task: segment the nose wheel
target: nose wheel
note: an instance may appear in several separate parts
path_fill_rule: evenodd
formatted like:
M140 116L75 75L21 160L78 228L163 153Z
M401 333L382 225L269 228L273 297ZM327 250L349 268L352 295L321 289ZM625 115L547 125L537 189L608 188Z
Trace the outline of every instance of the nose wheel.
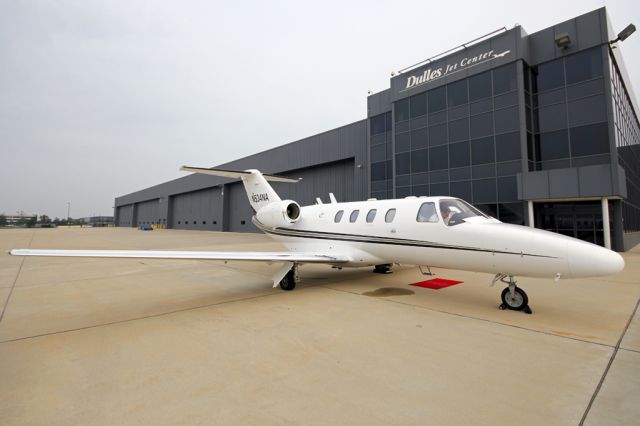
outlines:
M498 274L494 279L494 283L499 280L509 285L502 291L501 296L502 303L498 308L502 310L508 309L511 310L522 311L527 314L531 314L532 312L528 304L528 297L525 291L518 287L516 281L513 276L509 276L502 274Z

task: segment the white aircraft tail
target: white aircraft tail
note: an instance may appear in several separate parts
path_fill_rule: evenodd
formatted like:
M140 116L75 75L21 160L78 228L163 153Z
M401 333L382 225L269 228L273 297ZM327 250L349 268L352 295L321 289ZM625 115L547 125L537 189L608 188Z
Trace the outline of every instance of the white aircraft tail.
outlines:
M267 181L296 183L300 180L274 175L266 175L257 170L253 169L243 171L239 171L182 166L179 170L190 172L217 176L231 178L241 179L244 185L250 203L255 212L272 203L281 201L281 199Z

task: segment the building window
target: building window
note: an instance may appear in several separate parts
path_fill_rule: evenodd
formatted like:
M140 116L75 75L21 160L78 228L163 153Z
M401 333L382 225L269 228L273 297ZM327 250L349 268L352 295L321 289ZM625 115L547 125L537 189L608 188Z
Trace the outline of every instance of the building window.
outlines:
M517 85L516 72L516 62L497 68L493 70L493 91L494 95L504 93L516 89Z
M536 154L539 161L546 161L569 157L569 152L568 133L566 129L557 131L542 133L537 136L537 150Z
M449 142L456 142L469 139L469 118L463 118L461 119L448 122L448 132L449 130L448 138Z
M352 223L354 223L357 219L359 214L359 210L354 210L350 215L349 221Z
M411 173L417 173L426 172L428 167L428 149L420 149L422 150L411 151Z
M571 151L571 156L581 156L601 154L609 152L609 148L608 127L606 122L577 127L570 129Z
M452 144L449 147L449 164L451 168L463 167L470 165L470 153L469 142L464 142Z
M410 118L410 111L409 98L395 102L395 121L397 122L407 120Z
M498 162L514 160L517 160L521 158L520 141L520 132L514 132L503 134L496 136L496 153Z
M600 46L565 57L566 76L567 84L570 84L595 78L602 75L602 66L601 49Z
M396 153L409 151L411 148L411 136L410 132L404 132L406 133L397 134L396 137L395 143Z
M447 93L448 107L451 108L460 105L462 105L468 102L467 79L463 79L461 80L447 85Z
M410 97L410 114L411 118L413 118L421 116L426 115L427 111L427 97L426 92Z
M492 92L491 72L489 71L470 77L469 80L469 99L471 102L485 98L491 96Z
M430 170L439 170L448 168L448 154L447 145L433 148L430 148L429 153L429 162Z
M495 162L494 147L494 140L493 136L483 138L474 140L471 141L471 157L473 165L483 164Z
M375 135L378 134L383 133L386 131L385 126L385 118L384 114L382 114L375 117L371 118L370 123L370 127L371 135Z
M535 78L534 82L535 86L534 91L542 92L563 86L565 81L564 78L564 74L563 59L558 59L537 66L533 69Z
M430 114L444 109L446 108L446 90L445 86L443 86L432 90L428 92L428 109Z
M406 153L398 154L396 156L396 175L406 174L410 173L410 153Z

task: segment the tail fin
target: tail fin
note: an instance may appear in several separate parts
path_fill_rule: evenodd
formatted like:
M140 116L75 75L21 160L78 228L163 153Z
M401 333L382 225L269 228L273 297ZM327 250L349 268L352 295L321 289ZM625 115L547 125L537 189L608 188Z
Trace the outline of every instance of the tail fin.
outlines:
M244 185L250 203L252 207L256 212L265 206L274 202L282 201L267 181L296 183L300 180L274 175L263 175L260 171L253 169L242 171L238 171L218 169L213 169L183 166L179 170L223 177L241 179Z

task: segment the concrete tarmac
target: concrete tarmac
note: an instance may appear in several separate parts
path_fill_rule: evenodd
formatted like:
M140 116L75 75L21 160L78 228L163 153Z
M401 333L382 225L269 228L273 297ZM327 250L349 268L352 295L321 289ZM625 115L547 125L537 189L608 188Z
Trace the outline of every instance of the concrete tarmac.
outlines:
M555 281L519 278L519 285L527 291L534 314L497 310L503 285L489 286L491 275L433 268L435 276L464 282L438 291L408 285L426 279L416 267L395 267L393 274L372 274L369 268L334 270L325 266L305 265L300 268L301 281L292 293L271 288L270 276L279 266L256 263L177 260L39 258L12 257L4 252L11 248L216 250L281 250L265 235L169 230L144 232L129 228L0 229L0 425L139 424L299 424L414 425L434 424L607 425L640 423L640 319L636 313L640 296L640 247L624 254L627 268L618 275L600 278Z

